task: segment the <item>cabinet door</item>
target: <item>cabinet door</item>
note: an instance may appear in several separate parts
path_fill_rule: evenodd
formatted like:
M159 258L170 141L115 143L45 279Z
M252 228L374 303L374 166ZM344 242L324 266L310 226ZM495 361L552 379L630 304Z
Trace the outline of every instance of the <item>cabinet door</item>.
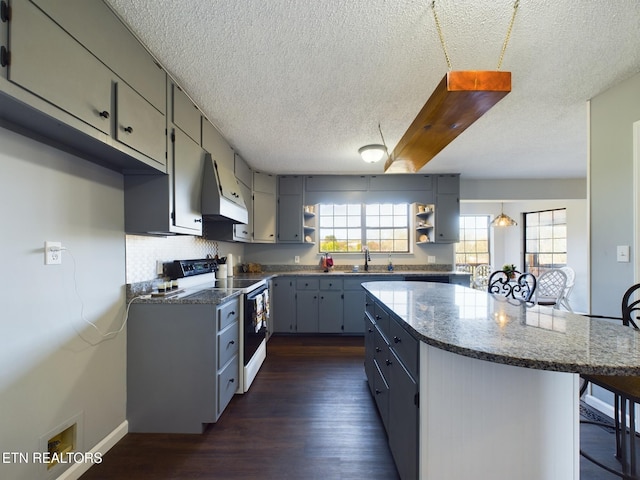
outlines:
M319 320L318 331L321 333L343 333L343 303L342 292L336 291L320 291L319 296Z
M284 195L280 194L278 200L278 242L287 243L299 243L303 242L303 214L302 195L297 194L291 195Z
M234 173L239 182L244 184L251 189L253 185L253 173L251 169L242 157L235 153L234 158Z
M202 148L211 154L213 159L220 165L232 172L234 171L234 152L225 139L215 127L205 118L201 116L202 142Z
M251 234L253 227L253 201L251 191L251 189L242 182L240 180L238 183L241 193L246 205L248 213L248 220L247 224L233 224L233 240L238 241L251 242Z
M389 389L388 420L388 425L387 429L390 448L393 455L401 480L417 479L418 461L418 432L419 420L417 400L418 385L405 369L392 348L390 352L390 363L387 376Z
M436 193L441 194L452 194L459 195L459 174L450 174L448 175L437 175L436 180Z
M276 177L272 175L259 172L253 172L253 191L267 193L271 194L275 196L276 192Z
M166 83L165 74L145 48L111 10L105 1L97 0L35 0L34 2L50 17L87 49L91 52L158 110L164 113L166 108Z
M301 333L318 333L318 291L296 291L296 332Z
M12 2L12 13L10 33L11 63L8 73L8 79L104 133L111 135L111 122L112 74L103 64L31 3L27 1Z
M157 110L136 92L121 81L116 84L116 110L117 116L115 136L117 140L164 165L166 161L166 123L164 114Z
M283 194L293 194L302 195L303 191L303 177L297 176L279 176L278 179L278 193L282 195Z
M296 311L295 304L295 290L293 278L287 277L275 278L272 283L272 298L271 302L272 306L271 316L273 320L274 333L294 333Z
M172 121L177 126L193 140L199 144L201 143L201 115L199 111L186 94L176 85L172 83L172 98L173 116Z
M459 214L460 216L459 197L455 194L437 194L436 198L435 217L435 243L455 243L459 241Z
M253 196L253 241L257 243L275 243L276 237L276 202L275 195L268 193L254 191Z
M202 235L201 197L202 177L204 165L204 152L199 145L178 129L175 129L173 137L174 147L174 173L173 177L174 187L174 222L176 226L192 230L194 235Z
M359 290L345 290L344 293L343 315L344 333L356 334L360 334L364 333L364 324L363 320L365 305L365 293L363 289Z

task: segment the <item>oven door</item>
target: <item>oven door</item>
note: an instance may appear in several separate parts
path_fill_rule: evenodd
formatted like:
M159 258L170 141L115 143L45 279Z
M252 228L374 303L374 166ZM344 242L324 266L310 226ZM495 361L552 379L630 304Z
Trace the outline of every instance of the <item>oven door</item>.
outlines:
M267 326L268 306L265 306L265 298L264 293L268 288L264 286L246 294L244 304L244 365L247 365L262 342L266 337Z

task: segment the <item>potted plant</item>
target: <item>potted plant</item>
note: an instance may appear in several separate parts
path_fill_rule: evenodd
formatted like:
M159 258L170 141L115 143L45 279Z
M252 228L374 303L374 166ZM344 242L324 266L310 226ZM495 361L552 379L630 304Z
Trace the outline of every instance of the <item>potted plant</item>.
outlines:
M502 268L502 269L507 275L509 279L514 279L516 274L517 268L514 264L504 264Z

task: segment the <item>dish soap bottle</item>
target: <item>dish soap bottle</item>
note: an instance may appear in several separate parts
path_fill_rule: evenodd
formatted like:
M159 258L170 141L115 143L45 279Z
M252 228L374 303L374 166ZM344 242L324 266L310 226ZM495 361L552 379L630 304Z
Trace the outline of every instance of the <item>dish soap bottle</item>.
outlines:
M387 268L389 272L393 271L394 268L392 263L391 256L389 253L388 262L388 266Z

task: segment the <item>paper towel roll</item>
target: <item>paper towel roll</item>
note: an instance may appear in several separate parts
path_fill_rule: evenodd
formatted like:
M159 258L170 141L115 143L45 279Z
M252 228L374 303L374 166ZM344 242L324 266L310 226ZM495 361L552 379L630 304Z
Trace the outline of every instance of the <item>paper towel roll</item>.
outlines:
M230 252L227 256L227 262L226 260L227 270L227 276L229 277L233 277L233 271L234 267L233 260L233 256Z

